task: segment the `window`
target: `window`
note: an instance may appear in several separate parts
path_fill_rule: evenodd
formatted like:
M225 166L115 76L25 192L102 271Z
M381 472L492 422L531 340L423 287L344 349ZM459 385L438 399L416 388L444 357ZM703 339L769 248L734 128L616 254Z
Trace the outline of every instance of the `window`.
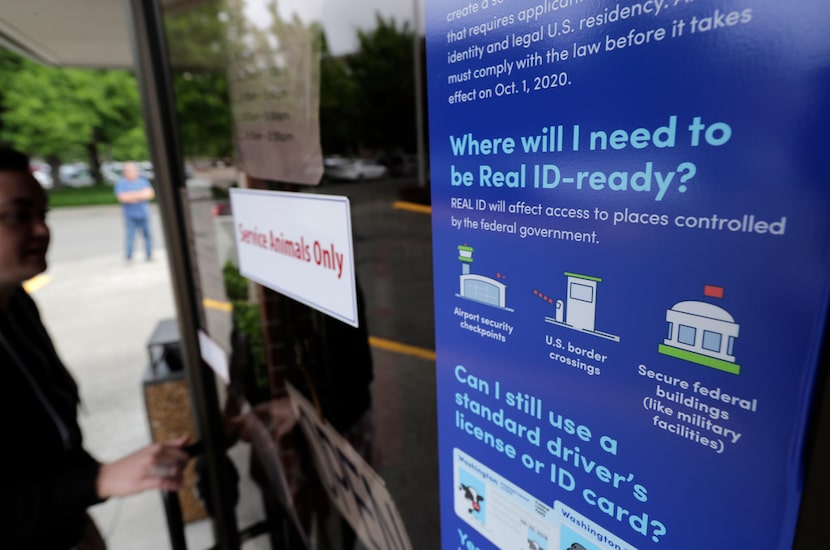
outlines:
M728 337L727 346L727 351L726 353L731 356L735 355L734 354L733 349L736 338L734 336L730 336Z
M707 350L719 353L721 349L722 341L722 334L710 331L704 330L703 335L702 347Z
M667 338L668 340L672 340L673 332L673 323L669 322L668 325L668 333Z
M570 292L570 297L574 299L586 302L592 303L594 298L593 293L593 287L587 285L576 283L571 283Z
M464 296L469 299L500 307L500 289L495 285L481 281L469 280L464 283Z
M678 332L678 342L692 346L696 345L695 344L696 336L696 328L680 324Z

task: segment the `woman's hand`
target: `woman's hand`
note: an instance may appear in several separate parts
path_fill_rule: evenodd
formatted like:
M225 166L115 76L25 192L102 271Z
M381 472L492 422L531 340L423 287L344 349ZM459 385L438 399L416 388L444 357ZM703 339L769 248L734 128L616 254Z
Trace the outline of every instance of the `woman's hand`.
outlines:
M169 491L176 491L180 488L184 469L190 457L183 449L188 440L188 435L165 443L154 443L114 462L101 465L96 482L97 494L103 499L134 494L148 490L157 489Z

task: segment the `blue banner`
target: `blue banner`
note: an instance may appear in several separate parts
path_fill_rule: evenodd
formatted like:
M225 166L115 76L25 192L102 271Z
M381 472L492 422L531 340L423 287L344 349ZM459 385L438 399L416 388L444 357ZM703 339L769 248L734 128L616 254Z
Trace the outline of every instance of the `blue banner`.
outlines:
M824 1L590 0L426 0L426 25L436 321L442 547L568 550L742 548L791 548L802 490L804 448L830 289L830 153L830 40L830 6Z

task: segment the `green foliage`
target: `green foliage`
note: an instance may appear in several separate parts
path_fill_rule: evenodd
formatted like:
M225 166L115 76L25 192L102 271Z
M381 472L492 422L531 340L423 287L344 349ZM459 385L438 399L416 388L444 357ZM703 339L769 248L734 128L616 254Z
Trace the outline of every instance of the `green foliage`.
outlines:
M143 125L138 125L122 133L112 141L106 151L104 156L109 159L117 160L136 159L145 159L149 158L148 145L146 139L146 134Z
M57 163L85 159L97 180L100 161L105 160L149 159L146 133L143 126L139 92L135 76L129 71L62 68L44 66L0 48L0 78L4 85L0 93L0 139L34 157L51 158ZM222 157L231 155L233 150L230 112L227 89L227 79L223 67L221 71L198 73L179 72L173 75L183 147L186 156ZM196 34L191 38L194 46L203 47Z
M180 135L184 156L189 157L205 157L220 158L232 156L233 150L232 138L233 132L231 111L228 99L228 82L225 72L196 72L187 71L174 74L174 86Z
M234 188L238 187L236 183L234 183L229 187L225 187L214 185L210 186L211 198L217 201L229 200L230 192L230 188Z
M221 2L208 0L191 9L174 11L164 19L173 75L173 82L181 143L186 157L208 157L219 158L233 156L233 129L226 67L227 57L223 24L219 16Z
M6 83L11 81L20 69L23 63L23 58L16 54L4 48L0 47L0 82ZM0 136L2 136L4 123L3 117L4 113L7 109L3 101L4 93L0 87Z
M231 302L233 309L233 321L235 329L243 335L242 341L247 342L247 349L243 355L248 357L249 361L246 367L247 376L245 382L249 399L256 403L269 397L269 384L265 354L265 344L260 309L258 304L248 302L248 280L239 274L238 268L229 260L223 267L223 277L226 294ZM234 350L240 352L243 350Z
M223 278L226 294L229 300L233 301L244 301L248 300L248 280L239 273L238 269L231 261L227 261L223 267Z
M352 75L346 58L333 56L328 50L324 35L320 63L320 109L321 143L324 152L335 153L356 154L360 139L356 130L360 126L359 111L360 99L358 85Z
M27 60L22 60L17 71L8 79L3 91L4 123L2 138L17 148L33 155L44 157L56 155L62 158L76 154L91 137L94 123L81 108L82 101L76 97L76 87L82 78L77 71L66 72L34 63Z
M414 151L416 138L415 117L414 34L407 23L399 26L393 18L386 19L377 14L375 28L368 31L358 30L358 51L344 56L332 56L323 35L320 62L320 113L322 151L328 154L337 153L349 155L359 154L361 149L384 151Z
M127 158L147 158L146 139L141 128L139 96L134 76L126 71L59 68L45 66L4 51L0 59L0 71L4 84L1 97L3 113L1 140L33 156L53 159L57 162L85 158L96 177L101 153L111 158L123 153L122 148L135 155Z
M220 18L223 2L219 0L203 0L192 7L179 10L171 10L164 20L170 63L175 72L192 71L196 72L215 71L224 71L227 61L224 24Z
M246 302L234 301L233 306L234 323L238 331L245 335L248 346L247 352L250 360L247 366L248 375L246 382L248 398L254 402L258 402L268 397L269 393L269 383L265 358L265 345L260 310L258 305Z
M101 148L106 157L116 159L148 159L147 143L141 116L140 98L136 80L132 73L120 70L108 70L106 71L83 71L83 90L79 96L85 100L88 111L94 113L95 127L92 141Z
M377 13L376 17L377 27L370 31L358 31L359 50L348 57L349 67L358 91L359 122L361 141L366 147L391 151L414 151L416 138L415 116L414 35L407 22L399 28L393 17L387 20Z

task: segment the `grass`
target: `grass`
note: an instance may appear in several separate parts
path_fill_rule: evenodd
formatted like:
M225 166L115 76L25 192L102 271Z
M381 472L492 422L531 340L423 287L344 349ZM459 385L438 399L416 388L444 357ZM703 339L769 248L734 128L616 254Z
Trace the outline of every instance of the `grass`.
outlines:
M93 186L75 188L67 187L59 189L51 189L47 191L49 199L49 208L78 206L118 204L113 187L105 184L97 184Z
M92 186L75 188L69 187L65 187L58 189L48 189L49 205L50 208L64 207L71 207L95 205L106 205L119 204L114 193L114 186L106 184L99 183ZM211 190L214 198L219 199L224 199L228 198L228 191L219 187L213 186Z

